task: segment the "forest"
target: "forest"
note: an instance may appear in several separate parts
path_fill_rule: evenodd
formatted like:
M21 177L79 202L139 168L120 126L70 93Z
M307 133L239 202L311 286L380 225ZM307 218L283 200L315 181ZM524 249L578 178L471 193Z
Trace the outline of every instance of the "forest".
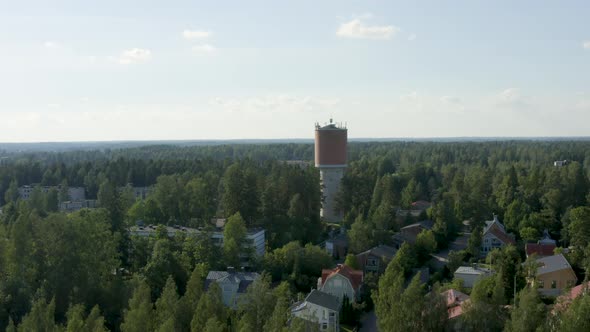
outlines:
M433 229L421 233L414 244L403 244L382 275L366 275L362 301L343 308L341 319L354 328L363 312L375 311L379 331L590 331L590 295L581 296L566 306L553 299L544 298L526 282L534 269L524 253L524 243L537 241L546 229L573 268L580 283L590 279L590 141L527 141L472 142L354 142L348 144L348 164L337 201L345 220L339 225L327 224L319 218L322 199L319 172L312 166L313 144L299 143L186 146L156 145L130 148L55 152L0 152L0 330L13 331L305 331L310 329L301 320L290 318L291 306L314 288L323 268L331 268L342 261L331 257L322 246L334 231L346 230L352 255L382 244L392 245L392 237L404 226L420 220L397 217L397 212L420 200L433 203L421 217L434 221ZM244 301L235 310L224 307L218 286L204 290L206 272L237 265L236 244L243 243L246 229L261 228L266 230L266 254L262 257L249 257L249 268L263 275L248 288ZM480 259L481 229L496 214L517 242ZM467 249L450 252L446 268L433 272L427 284L422 284L413 269L430 266L431 254L444 250L465 231L466 223L472 230ZM478 263L490 265L497 273L466 290L451 275L457 266ZM99 208L66 213L57 209L69 187L84 187L88 199L97 199ZM440 292L453 288L470 292L471 300L460 320L450 321ZM224 243L220 248L211 241L212 218L227 218ZM139 222L161 226L155 237L131 236L127 230ZM167 236L163 225L203 228L202 236ZM151 194L144 199L135 199L131 187L152 187ZM25 185L36 186L28 201L20 198L18 188ZM299 166L285 162L294 160L310 162ZM60 186L44 193L39 186ZM555 166L554 161L568 160L563 166ZM345 264L355 265L349 254Z

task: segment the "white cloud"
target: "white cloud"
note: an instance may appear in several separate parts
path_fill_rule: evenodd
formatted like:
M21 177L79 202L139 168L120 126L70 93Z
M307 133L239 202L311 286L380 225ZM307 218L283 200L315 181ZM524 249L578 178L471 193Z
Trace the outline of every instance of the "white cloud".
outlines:
M44 47L50 49L54 49L59 47L59 44L55 42L51 41L45 41L43 44Z
M519 89L515 88L508 88L501 92L498 96L500 102L508 103L512 103L521 102L523 98L521 94Z
M341 24L336 33L339 36L344 38L367 39L389 39L393 37L400 29L392 25L382 26L370 26L366 25L359 19L354 19L349 22Z
M451 96L442 96L440 99L442 102L452 104L457 104L461 103L461 99L457 97Z
M412 33L413 34L411 34L407 37L408 41L414 41L417 37L417 35Z
M213 46L209 44L200 44L202 45L197 45L192 47L192 51L195 53L202 54L210 54L214 53L217 49Z
M128 64L141 63L145 63L151 59L151 51L146 49L137 48L133 48L128 50L123 51L117 60L119 64L127 65Z
M234 112L238 111L243 112L257 113L264 112L292 112L317 111L332 108L340 104L341 100L337 98L329 98L306 96L297 96L286 94L271 95L242 98L213 98L208 102L212 106L219 107L227 111Z
M584 41L582 44L582 47L585 49L590 50L590 40L586 40L588 41Z
M520 89L516 88L509 88L502 91L495 96L494 97L494 101L495 105L508 108L516 108L520 109L529 108L535 101L529 97L523 94Z
M211 36L211 32L202 30L184 30L182 34L184 38L188 40L201 39L205 39Z
M415 91L414 91L407 94L402 95L399 97L400 101L404 102L408 102L417 100L418 98L419 97L417 92Z

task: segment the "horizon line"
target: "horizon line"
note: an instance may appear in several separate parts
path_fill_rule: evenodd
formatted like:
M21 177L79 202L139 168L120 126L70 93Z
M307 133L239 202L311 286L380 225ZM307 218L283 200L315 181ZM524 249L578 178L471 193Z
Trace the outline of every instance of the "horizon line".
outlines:
M305 141L309 141L313 142L315 138L305 138L218 138L196 139L124 139L102 140L74 140L70 141L64 140L32 141L17 141L13 142L5 141L0 141L1 145L20 144L65 144L84 143L88 144L95 143L144 143L161 142L165 143L184 142L225 142L248 141ZM495 140L499 141L518 140L590 140L590 136L418 136L416 137L348 137L348 141L417 141L440 140L468 140L472 139L479 140Z

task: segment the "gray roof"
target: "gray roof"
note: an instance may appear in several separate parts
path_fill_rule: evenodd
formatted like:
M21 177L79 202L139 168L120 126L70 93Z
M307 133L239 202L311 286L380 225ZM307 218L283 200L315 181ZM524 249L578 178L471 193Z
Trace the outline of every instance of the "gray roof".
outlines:
M330 294L314 289L308 295L305 300L307 302L336 311L340 311L340 302L338 298Z
M379 245L357 255L370 254L381 258L392 259L395 255L397 251L398 250L394 248L386 245Z
M493 220L487 221L485 221L485 225L487 226L484 227L483 234L486 234L492 226L493 224L497 224L501 229L505 233L506 233L505 229L503 225L499 220L497 216L498 215L493 215Z
M402 227L402 229L406 229L420 226L421 227L427 229L432 229L434 225L434 221L430 220L424 220L422 221Z
M566 258L561 254L557 255L549 256L537 259L536 261L539 265L537 271L537 275L540 275L557 271L565 269L571 269L570 265Z
M208 289L209 286L213 281L220 282L227 280L231 283L235 284L239 284L238 289L238 293L244 293L249 285L261 276L255 272L238 272L216 271L209 271L209 272L205 281L205 289Z

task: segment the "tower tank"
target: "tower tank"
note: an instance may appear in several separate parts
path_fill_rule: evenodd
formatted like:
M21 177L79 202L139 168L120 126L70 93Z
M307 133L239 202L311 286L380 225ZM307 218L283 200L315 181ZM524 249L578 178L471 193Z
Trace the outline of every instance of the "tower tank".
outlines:
M340 222L342 219L342 211L339 211L336 206L336 197L340 189L342 179L347 163L347 128L341 124L335 123L330 118L330 123L323 126L316 124L315 135L315 165L320 171L320 175L322 194L322 204L321 215L324 220L330 222Z

